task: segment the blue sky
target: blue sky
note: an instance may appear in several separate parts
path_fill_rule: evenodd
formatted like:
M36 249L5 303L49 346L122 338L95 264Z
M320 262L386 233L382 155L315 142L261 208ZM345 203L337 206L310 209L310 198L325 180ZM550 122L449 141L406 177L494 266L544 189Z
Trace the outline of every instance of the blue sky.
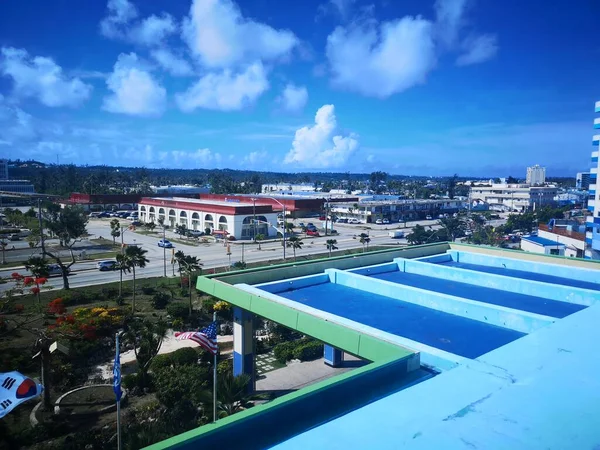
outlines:
M594 100L600 100L600 42L597 37L600 2L585 0L566 2L506 0L303 0L179 0L175 2L114 0L86 2L73 0L0 2L0 156L62 163L191 168L222 168L286 171L375 171L420 175L524 176L526 165L545 165L549 175L571 176L589 167Z

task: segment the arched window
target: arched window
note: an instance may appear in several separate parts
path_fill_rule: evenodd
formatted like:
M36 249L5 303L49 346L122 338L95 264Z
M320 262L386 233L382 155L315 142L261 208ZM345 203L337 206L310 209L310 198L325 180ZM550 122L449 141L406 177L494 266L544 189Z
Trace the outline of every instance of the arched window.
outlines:
M171 209L169 211L169 222L171 227L175 227L176 221L176 214L175 210Z
M212 215L210 214L206 214L204 220L204 228L208 228L212 230L214 229L214 220Z
M192 215L192 229L194 230L198 230L200 226L200 217L198 213L194 212Z
M217 229L225 231L229 228L228 227L227 219L225 216L221 216L219 220L219 228Z

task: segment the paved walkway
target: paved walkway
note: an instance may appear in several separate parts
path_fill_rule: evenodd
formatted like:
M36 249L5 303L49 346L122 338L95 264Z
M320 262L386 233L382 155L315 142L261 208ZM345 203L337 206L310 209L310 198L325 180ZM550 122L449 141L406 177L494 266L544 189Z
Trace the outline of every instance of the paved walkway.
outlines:
M325 364L323 357L317 360L306 362L289 363L286 367L268 372L258 378L256 385L257 391L286 391L297 390L304 387L369 363L345 353L343 366L339 368L333 368Z

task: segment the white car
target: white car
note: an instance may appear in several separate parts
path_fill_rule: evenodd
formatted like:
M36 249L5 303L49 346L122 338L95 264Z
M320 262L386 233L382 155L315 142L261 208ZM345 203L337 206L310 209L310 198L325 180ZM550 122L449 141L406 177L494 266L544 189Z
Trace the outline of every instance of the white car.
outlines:
M116 268L117 262L116 260L104 260L106 261L101 261L97 263L96 267L97 267L99 271L108 271L113 270Z
M375 223L379 225L383 224L383 220L381 219L377 219Z
M62 270L59 264L49 264L48 267L48 272L49 276L62 276ZM66 268L67 274L71 273L70 272L70 268Z

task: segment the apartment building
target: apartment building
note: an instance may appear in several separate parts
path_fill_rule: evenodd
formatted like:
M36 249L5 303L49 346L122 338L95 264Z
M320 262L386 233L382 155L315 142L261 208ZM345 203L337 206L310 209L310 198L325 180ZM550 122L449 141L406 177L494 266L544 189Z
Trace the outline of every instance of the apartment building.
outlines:
M485 185L476 185L471 187L470 194L471 201L480 201L488 204L491 210L521 212L535 209L541 207L555 204L555 197L558 192L558 188L552 185L542 186L533 186L529 184L489 184Z
M586 235L585 240L586 244L585 255L585 259L600 259L600 193L597 188L597 175L600 168L598 147L600 142L600 134L593 135L592 143L595 148L591 155L591 163L589 192L588 209L592 215L587 216L586 227ZM594 119L594 129L600 129L600 100L595 103L595 112L599 113L599 117Z
M532 185L542 185L545 183L546 173L545 175L546 169L538 165L534 165L536 166L528 167L527 170L526 179L526 183Z

